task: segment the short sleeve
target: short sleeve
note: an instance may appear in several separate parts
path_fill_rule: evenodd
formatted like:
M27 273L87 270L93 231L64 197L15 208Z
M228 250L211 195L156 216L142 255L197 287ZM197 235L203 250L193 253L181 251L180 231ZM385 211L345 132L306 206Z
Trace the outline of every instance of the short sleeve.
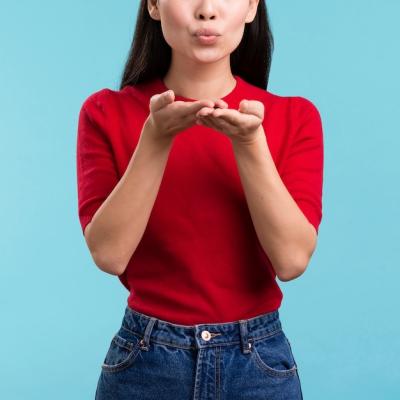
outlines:
M78 210L79 219L83 235L85 228L92 219L95 213L114 188L118 182L118 175L111 144L107 135L106 120L103 104L92 94L83 104L79 113L77 136L76 160L77 176Z
M322 217L323 168L324 164L323 127L319 111L311 101L301 97L295 97L291 100L295 103L294 109L291 115L293 119L292 124L294 131L292 135L281 178L283 182L300 209L308 220L315 227L317 234Z

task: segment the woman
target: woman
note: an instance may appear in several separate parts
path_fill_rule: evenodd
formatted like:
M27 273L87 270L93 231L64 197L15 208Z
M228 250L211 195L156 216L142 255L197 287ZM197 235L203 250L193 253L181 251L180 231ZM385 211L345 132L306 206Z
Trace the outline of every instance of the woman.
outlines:
M103 89L87 97L80 111L77 144L77 162L79 218L88 247L97 266L103 271L117 276L130 292L121 325L113 337L103 362L95 399L301 399L302 395L297 365L279 318L282 293L276 280L289 281L304 273L315 247L322 214L323 139L320 113L311 101L299 96L280 96L266 90L273 46L265 3L252 0L229 2L222 0L151 0L141 2L135 34L119 90Z

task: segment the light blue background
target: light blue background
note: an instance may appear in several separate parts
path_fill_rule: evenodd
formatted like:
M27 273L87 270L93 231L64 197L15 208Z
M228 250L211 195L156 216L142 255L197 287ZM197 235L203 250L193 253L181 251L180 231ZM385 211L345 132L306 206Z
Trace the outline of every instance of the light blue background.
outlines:
M0 300L1 326L0 396L4 399L92 399L103 359L111 338L121 322L128 293L116 277L100 271L92 261L79 226L77 211L75 151L78 110L88 95L104 87L117 88L133 32L138 1L98 1L3 2L0 17L0 123L1 135L0 158L2 175ZM400 344L398 282L400 278L398 257L399 245L399 82L400 61L398 48L400 2L395 0L375 1L274 1L268 2L276 47L274 53L269 90L282 95L301 95L313 101L320 110L324 125L325 159L323 215L317 249L305 274L295 281L279 282L285 296L280 312L298 364L305 400L370 399L400 399Z

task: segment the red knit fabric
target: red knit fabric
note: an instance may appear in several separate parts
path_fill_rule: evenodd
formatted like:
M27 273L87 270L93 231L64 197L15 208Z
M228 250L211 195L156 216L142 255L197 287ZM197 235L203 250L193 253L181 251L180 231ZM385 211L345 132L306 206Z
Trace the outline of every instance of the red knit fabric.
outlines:
M259 243L247 205L230 139L223 134L205 126L195 125L175 136L159 191L144 234L125 271L119 278L130 293L127 302L130 307L140 312L168 321L181 324L213 323L235 321L278 309L283 297L270 261ZM122 176L136 147L145 120L149 112L149 102L152 95L168 90L161 77L116 91L105 88L90 95L83 103L79 116L77 142L77 159L78 211L82 232ZM224 99L231 108L238 109L241 99L260 100L265 108L263 126L272 157L283 182L300 209L317 231L322 218L323 136L320 114L311 101L299 96L280 96L252 85L236 74L236 86ZM193 101L176 94L176 100Z

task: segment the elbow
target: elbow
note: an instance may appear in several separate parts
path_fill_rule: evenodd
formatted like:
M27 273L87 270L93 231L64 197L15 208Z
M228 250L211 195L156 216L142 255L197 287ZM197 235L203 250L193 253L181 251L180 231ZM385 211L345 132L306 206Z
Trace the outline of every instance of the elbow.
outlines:
M278 277L281 282L287 282L295 279L299 277L305 271L301 272L297 272L296 270L296 273L291 272L289 273L277 274Z
M97 267L102 271L116 276L121 275L124 271L126 267L126 265L122 266L122 263L119 262L103 255L99 254L92 250L91 255L93 260Z
M304 273L307 268L316 246L317 235L314 233L313 238L308 251L297 251L297 255L290 260L288 260L284 263L282 262L277 272L277 275L280 281L285 282L295 279L299 277ZM292 251L291 253L295 254L296 252ZM315 233L315 230L313 226L312 228Z
M100 270L109 274L114 275L121 275L125 270L127 263L122 261L119 259L115 259L115 257L110 257L108 251L105 255L104 251L100 251L96 249L88 247L93 261ZM119 254L113 251L112 254Z
M291 269L286 269L283 271L279 273L277 273L277 275L280 281L285 282L293 280L297 278L303 274L305 270L306 269L293 268L289 268Z
M110 257L109 254L118 254L121 252L115 251L109 251L105 252L103 249L99 249L99 246L95 246L91 237L90 231L90 227L91 223L89 223L88 228L84 231L85 239L93 261L98 268L102 271L116 276L120 275L125 271L127 263L123 260L117 259L114 257Z
M293 280L301 276L305 271L307 267L308 263L303 262L299 262L289 265L291 266L287 265L284 267L279 269L277 273L277 276L280 281L285 282Z

